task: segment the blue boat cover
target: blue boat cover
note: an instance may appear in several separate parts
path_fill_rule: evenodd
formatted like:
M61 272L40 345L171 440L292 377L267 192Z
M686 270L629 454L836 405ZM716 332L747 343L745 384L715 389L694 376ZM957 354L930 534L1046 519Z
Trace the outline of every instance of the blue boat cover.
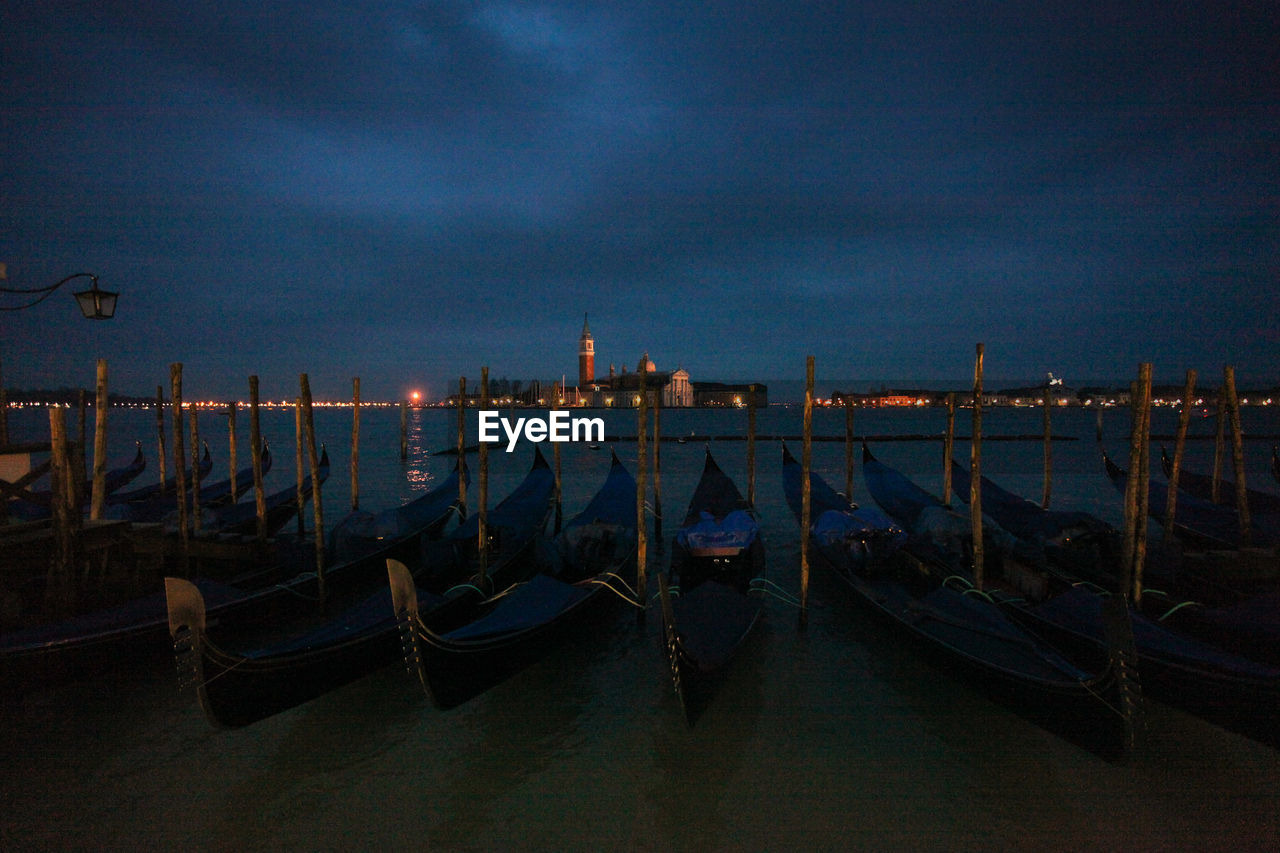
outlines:
M702 511L698 522L680 529L676 537L677 541L691 552L714 549L745 549L755 540L759 533L759 525L751 514L743 510L734 510L718 521L710 512Z

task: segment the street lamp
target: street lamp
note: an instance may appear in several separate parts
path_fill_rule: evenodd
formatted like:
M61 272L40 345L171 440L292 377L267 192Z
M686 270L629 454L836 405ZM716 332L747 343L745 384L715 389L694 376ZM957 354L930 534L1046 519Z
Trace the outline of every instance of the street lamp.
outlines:
M98 276L83 272L73 274L48 287L31 289L22 289L0 288L0 293L10 293L30 295L38 294L37 298L27 304L16 306L0 306L0 311L15 311L33 307L46 299L61 286L74 279L84 277L91 279L90 289L74 293L75 297L84 317L88 319L101 320L113 318L119 293L98 289Z

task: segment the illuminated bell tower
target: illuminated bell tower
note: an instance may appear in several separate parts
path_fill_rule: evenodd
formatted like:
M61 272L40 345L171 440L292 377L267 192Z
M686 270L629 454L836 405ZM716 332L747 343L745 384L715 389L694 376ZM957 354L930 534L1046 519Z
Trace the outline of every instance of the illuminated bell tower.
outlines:
M584 324L579 343L579 387L584 388L592 383L594 379L594 342L587 323L587 318L584 313Z

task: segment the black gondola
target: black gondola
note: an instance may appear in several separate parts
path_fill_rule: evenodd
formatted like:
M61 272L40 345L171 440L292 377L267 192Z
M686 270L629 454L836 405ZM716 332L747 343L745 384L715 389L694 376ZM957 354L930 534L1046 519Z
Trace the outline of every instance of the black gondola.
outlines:
M1209 549L1234 549L1240 547L1241 541L1239 517L1234 507L1202 500L1187 492L1178 495L1173 522L1175 531L1181 540L1193 547ZM1153 479L1149 481L1148 515L1154 520L1163 521L1168 491L1168 485ZM1106 474L1115 488L1123 495L1126 487L1127 472L1115 464L1104 451L1102 455ZM1251 531L1254 546L1275 544L1276 538L1255 523Z
M1273 533L1280 529L1280 497L1272 493L1250 488L1246 492L1251 519L1267 530ZM1214 477L1183 467L1179 471L1179 489L1201 500L1213 502ZM1234 481L1219 478L1217 503L1235 507L1237 498ZM1161 453L1161 466L1166 478L1171 478L1173 463L1163 447Z
M389 564L393 605L399 619L406 662L437 707L452 708L470 699L540 658L556 640L561 639L612 602L617 602L635 574L636 534L636 481L613 452L609 474L600 490L582 512L569 521L554 541L552 565L534 577L499 592L478 607L474 619L449 631L432 630L432 610L422 608L410 574L403 565Z
M1258 620L1230 620L1236 608L1208 609L1192 601L1170 602L1167 596L1148 589L1141 598L1150 611L1132 614L1132 631L1144 693L1258 740L1280 745L1280 668L1233 653L1241 640L1261 640ZM1063 536L1082 526L1094 531L1106 526L1097 518L1083 526L1073 513L1051 513L982 477L983 512L1003 527L1048 535L1058 529L1058 548L1046 547L1044 592L1037 596L1022 594L1003 600L1036 631L1076 650L1105 646L1104 599L1109 594L1090 583L1079 583L1073 573L1085 567L1079 559L1063 560L1064 554L1080 557L1083 552L1061 550ZM953 463L953 470L960 481L968 481L968 472ZM1278 623L1272 618L1269 633L1275 635ZM1040 524L1028 521L1039 514ZM1103 571L1100 566L1089 574L1096 575ZM1029 544L1045 548L1044 541ZM1119 537L1114 530L1108 541Z
M850 585L865 602L915 639L920 647L950 670L970 676L1013 709L1105 756L1121 757L1134 747L1137 685L1122 676L1124 665L1123 635L1126 612L1111 613L1109 629L1117 635L1112 649L1089 648L1084 654L1069 655L1017 622L989 593L972 586L972 524L898 472L878 460L863 446L863 474L868 490L879 505L912 535L897 551L898 558L872 572L849 577ZM1007 554L1012 541L1003 543Z
M244 726L306 702L392 663L401 648L390 590L384 587L335 618L298 636L257 649L231 652L209 638L199 593L184 581L167 577L171 629L181 680L197 689L200 702L211 722L224 726ZM490 580L499 584L525 569L526 557L550 513L555 480L540 452L535 452L534 464L521 485L491 512L489 533L495 544ZM462 621L482 597L471 574L479 532L473 516L440 541L422 541L420 555L413 561L425 595L440 599L436 607L443 617ZM383 569L394 558L377 551L358 560L362 567ZM451 486L456 496L456 479Z
M720 470L708 448L703 469L683 523L673 539L669 573L658 576L664 631L664 644L674 687L689 725L693 724L707 705L720 678L758 620L762 610L759 600L749 595L752 580L763 575L765 562L764 546L754 509L744 500L732 480Z
M29 521L44 519L51 516L51 492L47 490L36 491L24 490L18 494L24 495L8 503L7 512L15 519ZM128 464L107 471L105 475L105 496L109 502L112 496L139 476L147 468L140 442L135 442L135 455ZM86 508L91 497L90 492L91 478L86 478Z
M97 666L117 666L150 648L160 648L169 618L164 590L120 604L53 623L23 628L0 635L0 673L12 678L35 678L71 670L85 670ZM223 582L201 577L192 581L212 619L249 618L313 603L318 592L313 557L308 552L309 567L300 574L297 566L289 562L256 568ZM419 540L433 529L437 534L455 510L457 487L456 472L435 489L407 505L438 504L436 516L422 531L387 544L390 554L401 554L405 548L417 549ZM382 563L356 560L345 563L330 562L325 575L330 588L337 589L376 583L382 571ZM328 471L327 452L322 454L321 473Z

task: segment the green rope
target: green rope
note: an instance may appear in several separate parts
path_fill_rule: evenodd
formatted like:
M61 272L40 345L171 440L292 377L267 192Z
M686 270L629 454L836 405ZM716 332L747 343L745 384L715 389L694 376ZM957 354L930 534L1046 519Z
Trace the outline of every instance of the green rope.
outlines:
M794 595L767 577L756 577L749 582L750 591L770 595L779 600L797 607L801 606L799 599Z
M1199 602L1188 600L1175 605L1156 620L1162 622L1174 613L1183 608L1191 606L1201 606Z

